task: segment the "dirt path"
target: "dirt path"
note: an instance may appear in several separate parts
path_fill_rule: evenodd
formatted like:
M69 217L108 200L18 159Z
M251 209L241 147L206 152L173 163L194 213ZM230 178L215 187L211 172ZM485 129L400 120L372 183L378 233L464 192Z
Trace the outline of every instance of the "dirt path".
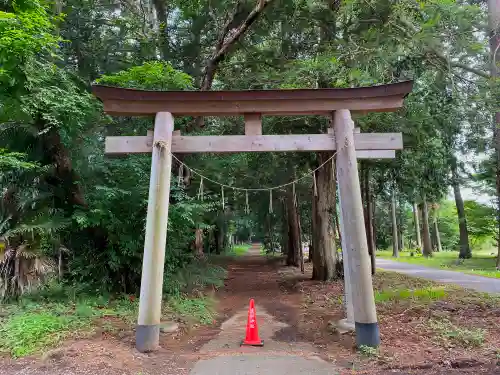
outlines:
M250 248L246 255L234 258L227 263L228 277L223 288L214 295L218 302L219 318L214 326L193 327L190 331L184 331L173 334L160 334L160 351L153 353L138 353L134 348L134 330L127 329L117 335L102 334L89 338L84 338L65 343L62 347L51 351L41 358L35 357L16 360L4 360L0 365L0 375L88 375L92 374L109 375L162 375L166 374L191 375L252 375L256 374L290 375L308 373L312 375L337 375L334 365L322 359L320 351L310 342L299 339L295 326L299 318L300 305L302 301L301 293L283 284L279 271L281 260L277 258L269 259L261 254L260 245L256 244ZM248 308L250 297L255 299L260 335L265 342L264 348L240 347L240 342L244 338Z
M311 343L298 340L292 326L297 319L295 306L300 303L300 296L293 293L280 283L280 277L277 271L277 263L260 255L260 246L254 244L246 255L239 258L229 266L229 276L221 296L221 306L228 318L222 324L220 333L200 348L200 354L207 357L196 364L190 375L237 375L241 374L250 375L270 374L277 375L291 375L307 373L321 375L332 375L338 373L335 366L321 359L319 350ZM256 300L256 310L260 336L265 343L264 347L240 347L240 342L244 337L250 297Z
M387 270L406 274L410 276L419 277L443 283L449 283L458 285L464 288L472 289L477 291L489 293L496 293L500 294L500 279L489 278L475 275L471 275L456 271L451 271L426 267L419 265L388 260L388 259L377 258L377 267Z

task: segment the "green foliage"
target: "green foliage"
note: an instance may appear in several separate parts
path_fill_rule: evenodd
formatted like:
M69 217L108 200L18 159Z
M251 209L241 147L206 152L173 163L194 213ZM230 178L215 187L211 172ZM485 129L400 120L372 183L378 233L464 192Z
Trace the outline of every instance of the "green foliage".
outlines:
M31 354L40 350L57 344L72 331L82 328L83 321L79 319L66 316L59 316L46 312L39 312L37 313L29 313L13 316L3 323L0 329L1 336L0 343L0 350L9 352L14 357L20 357Z
M53 33L55 27L54 22L43 3L36 0L19 0L12 2L12 12L0 11L0 86L1 90L0 98L4 95L16 95L23 91L26 83L27 73L36 59L38 60L50 57L57 46L58 39Z
M498 229L496 221L496 210L492 207L473 201L465 201L464 204L468 225L468 230L472 240L472 246L479 248L485 245L491 245L498 235Z
M243 244L241 245L234 245L231 251L231 253L236 255L239 256L246 254L251 245L249 244Z
M233 31L248 14L253 5L243 2L228 25L228 10L235 5L228 1L168 3L168 9L138 7L121 2L114 4L76 0L52 4L31 0L3 1L0 14L0 185L4 192L13 192L13 206L2 200L1 232L10 242L5 278L12 276L16 259L47 259L52 264L61 257L64 280L87 289L137 293L140 277L151 157L142 154L116 159L104 157L103 138L109 135L143 135L154 126L150 118L112 118L102 115L100 103L89 94L89 83L152 90L194 90L201 86L210 60L221 40L222 25ZM414 92L406 98L404 109L393 113L374 113L354 118L364 132L403 132L405 148L394 160L381 163L366 162L371 174L369 183L376 200L377 246L385 248L390 245L389 196L396 189L405 241L414 238L409 207L426 197L429 202L441 202L450 184L450 162L456 155L491 152L489 114L498 102L484 75L490 61L485 40L486 13L484 7L463 2L441 1L415 2L408 0L390 2L352 0L334 3L285 1L270 5L217 63L212 89L238 89L352 87L414 79ZM246 195L226 191L226 209L220 207L220 187L205 183L205 201L195 199L200 177L184 174L185 185L172 182L165 267L165 292L174 295L212 283L204 279L220 279L218 273L204 275L205 266L191 262L196 229L203 231L204 253L222 253L228 246L230 235L238 241L260 240L267 251L277 250L286 227L285 212L281 203L284 191L273 193L274 215L268 215L268 199L260 193L250 194L250 213L246 213ZM317 165L315 154L269 154L209 155L186 155L183 161L215 180L246 188L278 185L291 181ZM326 133L326 118L294 116L264 118L266 134ZM176 118L176 129L193 134L243 134L244 123L241 118L204 118L205 126L190 118ZM490 209L465 203L474 248L487 247L495 235ZM456 250L458 240L456 213L451 204L443 203L437 219L444 249ZM303 179L296 186L303 238L311 237L311 180ZM458 162L459 183L465 183L469 171ZM491 182L495 167L487 170Z
M88 296L71 288L65 287L59 284L51 284L32 294L28 294L15 305L4 305L3 309L9 311L0 322L0 352L7 352L16 358L40 352L60 344L65 338L91 331L96 325L96 318L115 317L121 319L130 324L134 321L137 311L137 303L124 298L114 299L103 296Z
M436 331L441 340L451 346L459 345L466 348L479 347L483 345L485 338L485 330L480 328L469 329L462 326L457 326L448 320L445 319L441 320L436 320L432 319L428 322L431 328Z
M174 265L164 278L164 294L179 296L184 293L202 292L206 287L221 288L224 284L224 280L227 275L227 271L223 268L208 261L203 259L184 264Z
M375 302L391 302L404 300L419 301L427 302L437 300L444 299L447 295L447 291L442 288L436 288L428 287L430 288L414 289L413 290L407 289L377 291L375 291Z
M113 75L104 75L95 81L98 83L107 85L129 88L157 90L185 90L192 89L192 77L185 73L174 69L171 65L165 62L153 61L117 73Z
M190 323L198 323L206 325L213 324L216 314L214 307L214 302L210 297L189 298L181 296L173 297L167 301L167 311L184 320Z
M364 345L360 345L362 346L359 346L358 350L363 356L370 357L377 357L379 356L379 352L377 348L372 347Z

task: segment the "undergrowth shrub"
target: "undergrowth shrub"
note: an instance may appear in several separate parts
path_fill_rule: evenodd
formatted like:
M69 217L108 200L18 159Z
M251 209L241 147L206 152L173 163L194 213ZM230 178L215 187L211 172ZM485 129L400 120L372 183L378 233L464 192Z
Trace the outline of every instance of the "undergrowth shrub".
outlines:
M196 260L178 269L177 272L169 277L168 276L164 278L164 294L167 295L178 296L182 293L190 293L201 292L206 288L212 286L215 288L223 287L227 272L223 267L213 264L206 260Z

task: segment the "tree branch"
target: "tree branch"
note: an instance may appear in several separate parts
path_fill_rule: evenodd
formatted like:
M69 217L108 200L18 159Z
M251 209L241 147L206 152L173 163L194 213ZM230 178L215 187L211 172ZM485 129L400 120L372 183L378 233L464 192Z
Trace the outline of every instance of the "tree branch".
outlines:
M434 54L437 57L442 60L447 64L449 63L450 66L462 69L472 73L481 77L489 79L491 77L488 73L472 67L468 65L458 62L451 61L449 58L436 49L431 47L428 47L430 53Z
M424 47L427 53L431 53L443 61L448 65L465 70L483 78L490 78L490 75L488 73L459 62L452 61L439 50L444 49L439 46L427 44ZM405 34L405 36L411 39L416 34L420 32L411 23L406 20L400 18L399 21L407 28L411 30L409 31L396 23L390 23L395 26Z
M200 89L204 91L210 90L217 69L220 62L223 61L227 54L229 49L243 36L248 29L258 18L266 7L272 0L258 0L258 2L254 9L250 12L244 21L238 26L233 34L226 40L230 26L234 19L241 5L241 2L238 3L236 10L224 25L224 27L219 36L215 51L213 55L207 63L204 72Z

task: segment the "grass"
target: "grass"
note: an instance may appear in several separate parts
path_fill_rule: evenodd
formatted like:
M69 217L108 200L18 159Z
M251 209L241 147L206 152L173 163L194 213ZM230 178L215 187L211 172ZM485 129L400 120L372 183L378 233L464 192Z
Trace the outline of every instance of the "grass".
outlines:
M495 317L490 311L498 309L500 305L500 296L466 290L457 286L439 283L394 272L378 270L374 276L373 281L377 310L381 320L390 322L395 326L401 327L406 325L406 332L410 341L412 336L428 337L430 345L448 348L476 349L497 343L487 342L487 336L495 337L496 326Z
M399 301L400 300L425 301L426 302L444 299L447 295L448 292L443 288L439 287L427 287L429 288L406 289L384 290L375 292L375 301L378 303Z
M21 357L42 351L60 344L65 338L81 334L87 334L96 328L95 321L99 318L113 317L119 318L128 323L132 322L136 315L137 303L124 298L111 300L100 297L89 298L85 297L78 300L69 299L62 301L58 298L52 301L33 296L22 299L18 304L9 304L2 307L2 314L4 318L0 319L0 352L7 353L14 357Z
M241 245L234 245L231 251L232 254L239 256L246 254L249 249L252 246L249 244L243 244Z
M399 258L392 258L392 251L377 251L377 256L381 258L389 259L402 262L421 265L436 268L451 270L493 278L500 278L500 271L496 270L496 255L491 255L491 251L479 251L473 252L473 258L458 261L458 252L452 251L435 252L431 258L426 258L416 252L413 257L409 251L400 252Z
M215 309L215 301L213 298L206 296L194 298L190 298L186 296L176 296L167 300L165 309L166 314L171 316L177 320L182 320L189 325L194 324L199 324L208 325L214 323L215 319L217 316Z
M51 284L30 295L25 296L17 302L0 305L0 353L6 353L16 358L40 353L57 346L70 337L84 337L98 330L111 333L131 329L135 324L137 316L139 300L131 296L121 296L117 297L89 295L75 288L58 284ZM200 260L181 269L165 283L164 291L170 294L163 303L163 318L184 322L188 325L199 324L212 324L216 316L215 309L215 301L204 293L209 286L221 287L227 274L225 269L206 260Z
M221 257L215 255L210 258L201 259L194 261L179 269L177 271L173 276L165 279L163 289L165 295L174 296L179 296L183 294L200 294L208 287L218 288L223 286L227 273L226 269L219 265L213 263L217 261L217 260L222 261Z
M484 344L485 336L485 330L481 328L473 328L471 329L454 325L453 323L446 319L436 320L432 319L429 322L430 327L436 332L443 343L447 346L460 346L468 348L479 347Z

